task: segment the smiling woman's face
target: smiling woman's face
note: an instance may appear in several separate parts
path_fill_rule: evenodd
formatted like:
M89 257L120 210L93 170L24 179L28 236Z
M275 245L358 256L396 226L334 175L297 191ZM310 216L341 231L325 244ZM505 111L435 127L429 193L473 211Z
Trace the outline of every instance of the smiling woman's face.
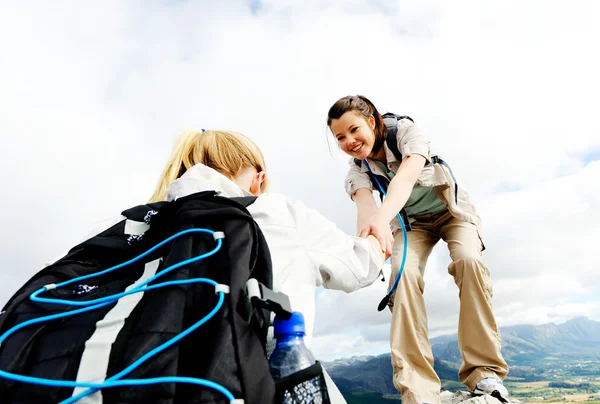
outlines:
M347 154L352 157L363 160L370 156L374 146L375 140L374 128L375 122L372 116L367 120L361 115L353 111L348 111L342 115L339 119L334 119L331 121L330 128L337 141L340 148Z

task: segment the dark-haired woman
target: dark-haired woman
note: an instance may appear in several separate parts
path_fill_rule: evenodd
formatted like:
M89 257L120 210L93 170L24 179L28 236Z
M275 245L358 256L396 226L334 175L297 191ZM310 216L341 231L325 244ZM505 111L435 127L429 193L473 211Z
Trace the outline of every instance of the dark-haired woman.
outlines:
M400 282L389 303L392 314L390 340L395 387L401 392L403 404L430 403L440 404L440 378L435 374L433 356L428 336L428 327L423 294L424 287L423 276L427 260L435 244L441 239L447 243L452 261L448 269L459 289L460 307L458 331L458 343L463 358L458 378L475 394L491 394L506 402L509 394L502 383L509 370L501 354L501 340L492 310L492 290L489 270L482 261L481 256L484 248L480 234L480 219L464 188L458 184L449 166L431 151L430 143L416 124L408 117L393 116L385 119L366 97L358 95L340 98L329 110L327 123L340 148L351 157L349 170L345 182L346 191L357 205L359 234L364 237L374 234L392 257L391 286L399 269L402 258L404 238L397 215L401 217L407 229L408 248L405 265ZM387 187L387 195L381 206L377 207L372 191L378 187L370 178L379 178Z

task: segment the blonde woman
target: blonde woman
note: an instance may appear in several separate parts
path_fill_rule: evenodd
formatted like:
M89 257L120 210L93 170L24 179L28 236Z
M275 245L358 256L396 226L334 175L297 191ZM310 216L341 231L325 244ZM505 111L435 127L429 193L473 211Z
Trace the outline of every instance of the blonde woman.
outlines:
M290 299L292 310L303 312L306 330L305 343L310 348L314 325L315 309L315 293L318 286L350 292L369 285L377 279L385 260L381 246L375 237L361 238L347 235L315 210L310 209L300 202L292 200L283 195L264 192L270 187L264 159L259 147L247 137L236 132L209 130L195 130L182 133L177 140L172 154L161 176L158 186L151 198L151 202L165 200L170 201L197 192L213 190L226 197L259 196L248 209L264 234L271 254L273 273L273 290L287 294ZM331 403L345 403L344 398L325 371Z
M379 276L383 263L383 249L375 237L362 238L348 236L320 214L300 203L281 195L264 193L268 187L265 162L260 149L248 138L235 132L194 130L183 133L178 137L172 154L161 176L150 202L169 201L203 191L214 191L223 197L258 196L248 209L262 231L270 251L272 267L272 289L284 293L290 298L291 310L303 313L305 321L305 344L310 347L315 315L315 293L318 286L351 292L371 284ZM118 332L138 301L129 299L132 295L121 298L113 314L97 323L95 333L86 343L92 342L81 358L77 373L77 381L104 380L109 364L108 359ZM323 371L330 400L335 404L346 402L324 370ZM128 218L121 216L101 226L87 238L95 236ZM99 397L101 392L80 391L78 387L73 394L79 398L92 393ZM89 264L84 271L91 271L95 264ZM149 277L144 270L145 280Z

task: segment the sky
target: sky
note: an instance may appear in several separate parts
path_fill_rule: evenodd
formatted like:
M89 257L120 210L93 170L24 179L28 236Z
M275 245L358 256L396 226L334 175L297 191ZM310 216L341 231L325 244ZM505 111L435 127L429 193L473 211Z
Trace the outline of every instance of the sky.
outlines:
M600 123L597 118L600 89L599 25L600 5L594 1L460 1L312 0L180 1L26 2L6 0L0 15L0 179L5 186L0 203L1 306L31 276L84 238L98 223L150 198L177 134L188 128L230 129L249 135L263 150L275 192L284 193L318 210L351 235L356 232L356 209L342 187L348 159L339 151L325 124L328 107L343 95L364 94L381 110L410 116L426 131L435 151L449 163L462 186L467 189L483 220L484 263L490 268L494 285L493 309L499 325L559 323L580 315L600 321L600 270L597 259L600 242ZM327 290L317 292L317 315L313 351L321 360L388 352L390 312L375 310L387 284L379 282L352 294ZM439 242L428 262L424 281L430 336L457 332L458 291L446 268L450 261L445 243Z

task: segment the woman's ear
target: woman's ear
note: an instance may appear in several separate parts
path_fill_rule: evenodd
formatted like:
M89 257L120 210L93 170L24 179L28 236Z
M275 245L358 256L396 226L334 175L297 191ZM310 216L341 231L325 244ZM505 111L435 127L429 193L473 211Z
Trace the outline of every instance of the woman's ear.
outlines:
M254 195L257 196L261 195L263 191L262 186L264 181L266 177L266 172L262 171L257 173L254 177L250 186L249 192Z
M373 130L375 129L375 119L373 115L370 115L368 120L370 125Z

